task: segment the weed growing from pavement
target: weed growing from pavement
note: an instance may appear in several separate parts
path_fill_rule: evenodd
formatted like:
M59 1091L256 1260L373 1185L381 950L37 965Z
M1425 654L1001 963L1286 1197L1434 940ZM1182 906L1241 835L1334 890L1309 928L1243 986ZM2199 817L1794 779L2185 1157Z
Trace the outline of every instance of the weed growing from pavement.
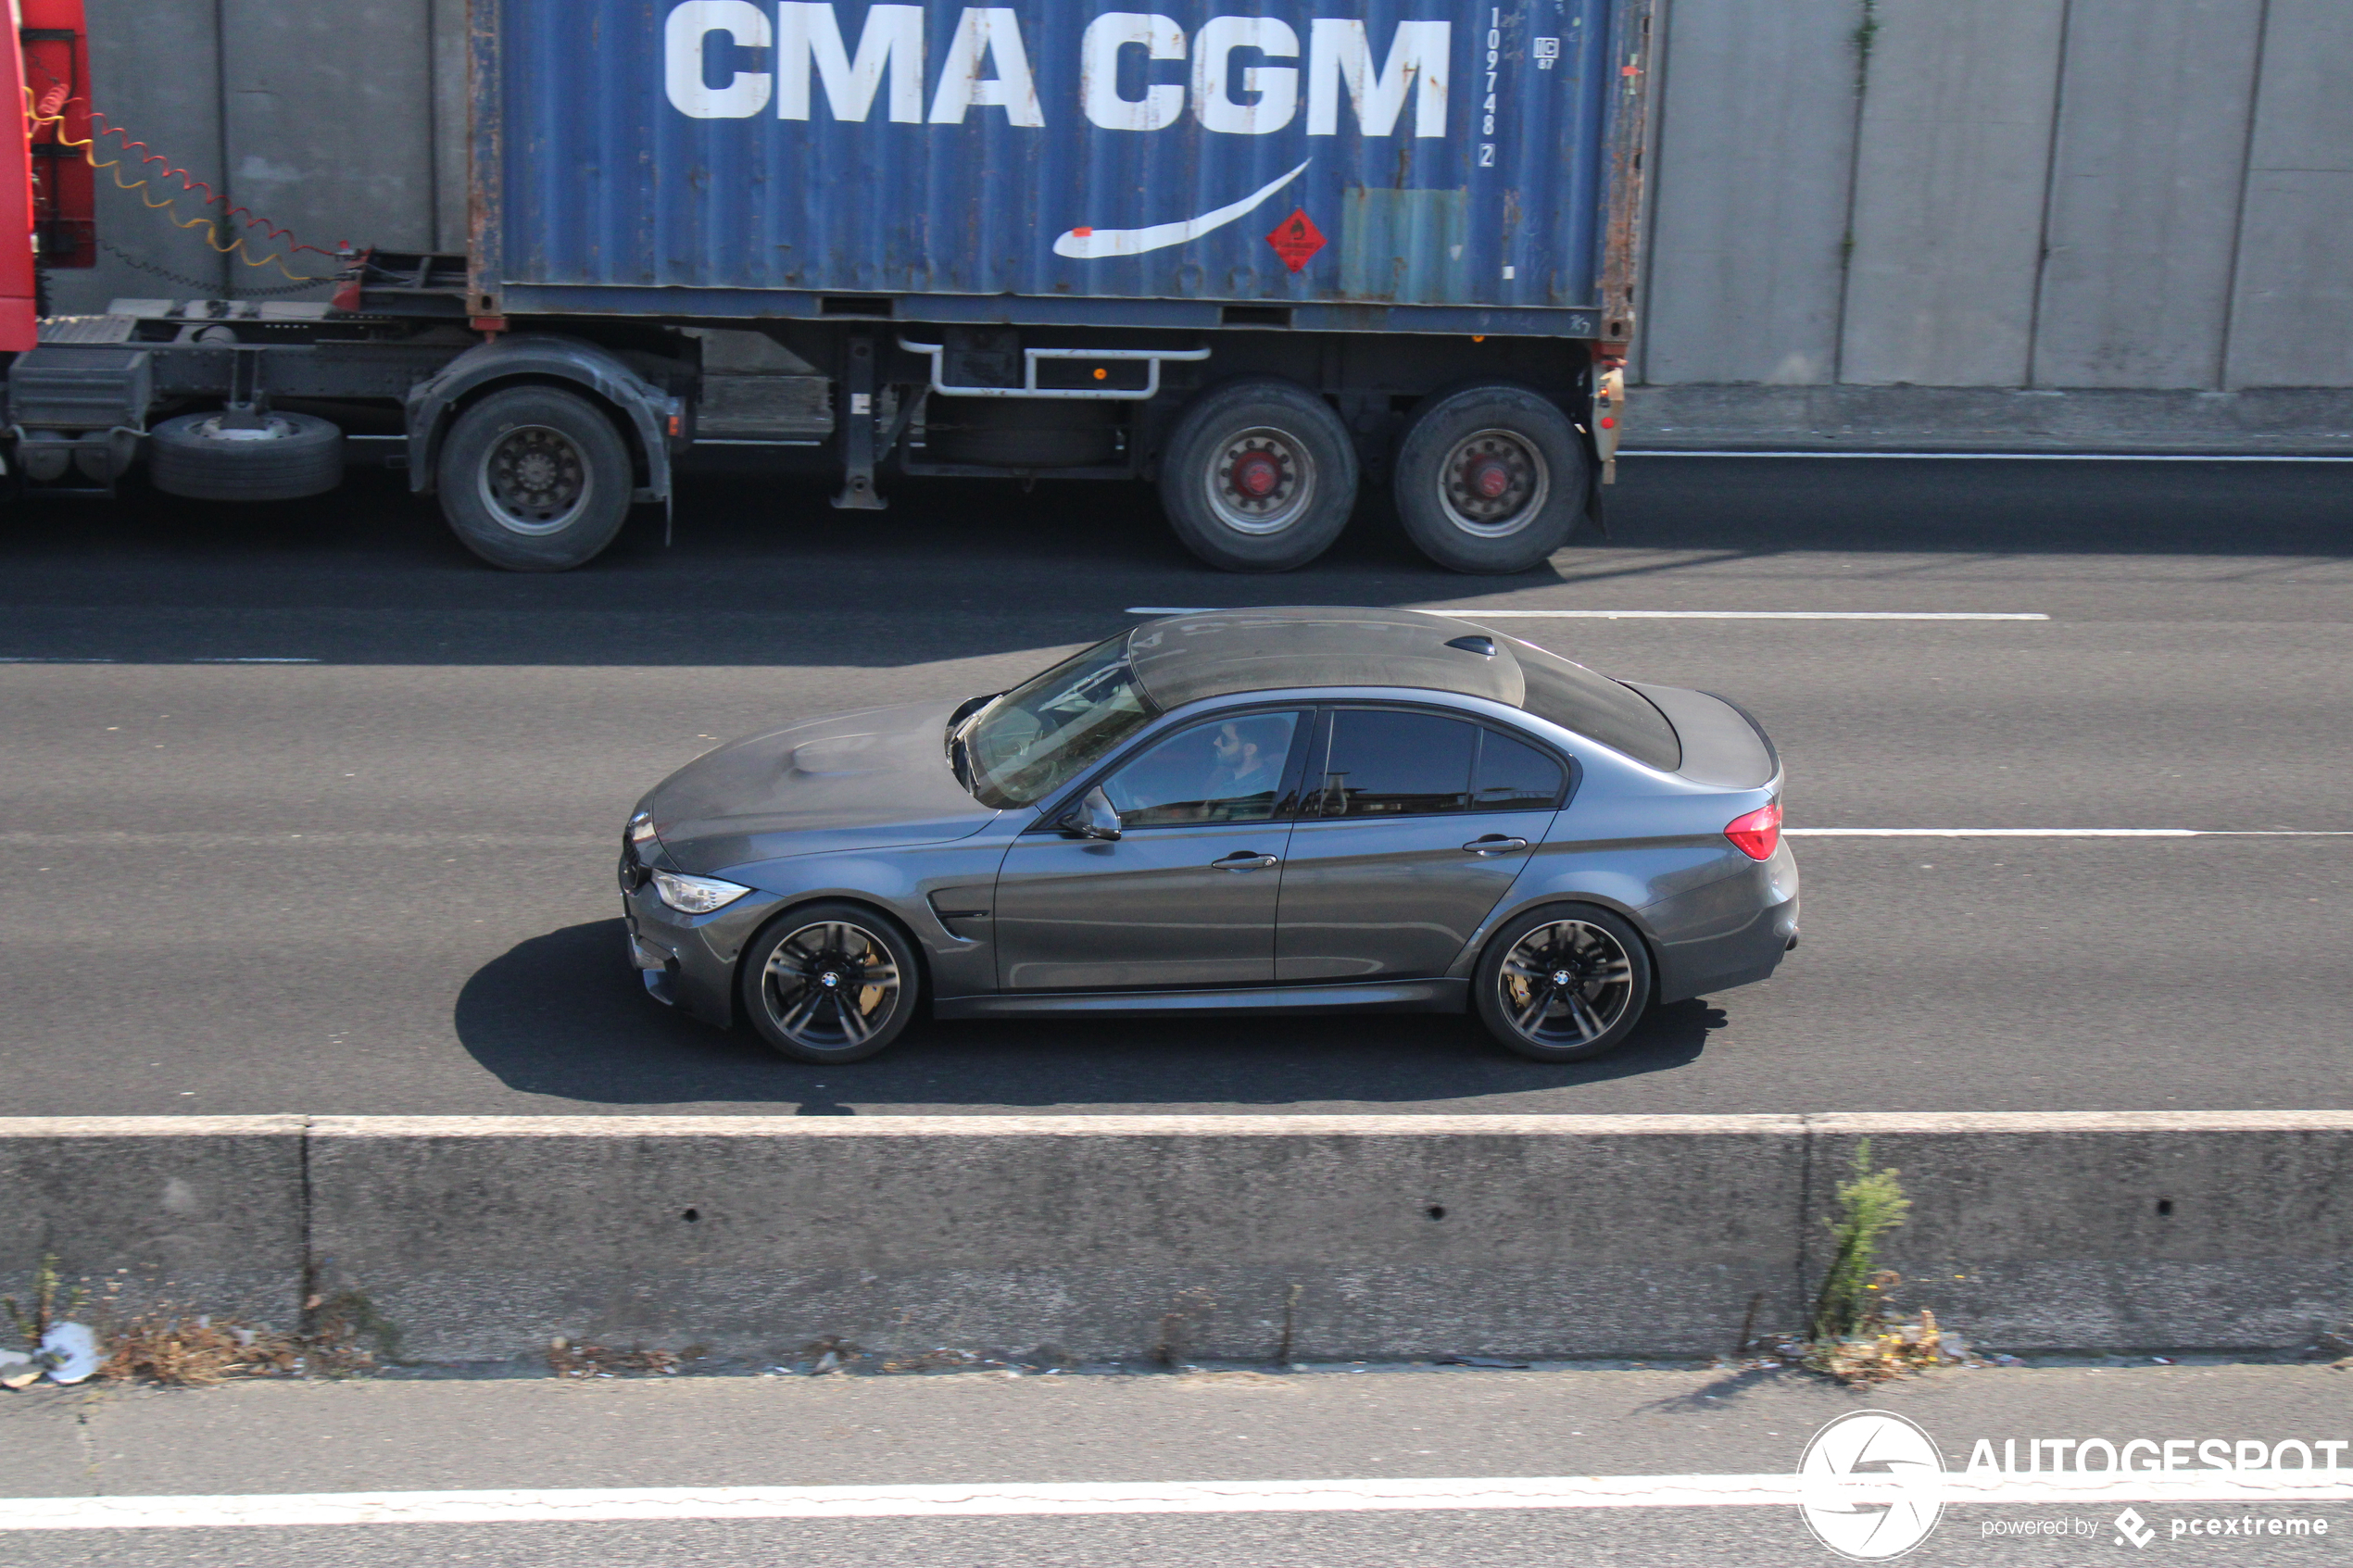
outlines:
M1851 1177L1836 1188L1831 1228L1835 1245L1814 1307L1807 1342L1794 1348L1805 1365L1848 1384L1870 1384L1932 1368L1961 1357L1946 1348L1933 1312L1923 1307L1914 1319L1890 1321L1892 1293L1902 1278L1893 1270L1873 1268L1879 1239L1905 1223L1910 1205L1894 1169L1874 1169L1868 1137L1858 1143Z
M56 1255L44 1253L34 1272L31 1309L27 1310L13 1298L0 1298L0 1310L4 1310L27 1350L38 1351L53 1326L77 1317L87 1301L87 1287L77 1286L69 1290L64 1287Z
M1864 1330L1883 1306L1884 1283L1872 1267L1880 1237L1904 1223L1911 1202L1904 1195L1897 1170L1873 1170L1869 1138L1858 1143L1852 1177L1835 1190L1835 1213L1830 1222L1835 1246L1811 1315L1810 1336L1817 1345L1840 1340Z

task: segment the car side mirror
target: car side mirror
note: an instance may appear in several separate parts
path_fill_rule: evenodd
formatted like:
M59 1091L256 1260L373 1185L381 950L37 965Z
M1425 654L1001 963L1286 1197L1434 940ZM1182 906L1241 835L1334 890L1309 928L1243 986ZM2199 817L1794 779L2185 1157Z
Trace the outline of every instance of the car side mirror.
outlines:
M1089 790L1061 820L1059 825L1064 831L1085 838L1099 840L1117 840L1123 835L1120 816L1103 790L1099 786Z

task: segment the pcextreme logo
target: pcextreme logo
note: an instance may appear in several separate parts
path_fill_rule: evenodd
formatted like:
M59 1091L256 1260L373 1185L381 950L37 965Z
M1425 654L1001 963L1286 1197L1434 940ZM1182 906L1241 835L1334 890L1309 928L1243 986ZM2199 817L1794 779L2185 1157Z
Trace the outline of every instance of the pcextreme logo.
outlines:
M1944 1465L1933 1440L1918 1424L1889 1411L1867 1410L1844 1414L1820 1428L1807 1445L1800 1464L1801 1511L1811 1532L1830 1549L1855 1562L1883 1562L1904 1556L1934 1531L1943 1512Z

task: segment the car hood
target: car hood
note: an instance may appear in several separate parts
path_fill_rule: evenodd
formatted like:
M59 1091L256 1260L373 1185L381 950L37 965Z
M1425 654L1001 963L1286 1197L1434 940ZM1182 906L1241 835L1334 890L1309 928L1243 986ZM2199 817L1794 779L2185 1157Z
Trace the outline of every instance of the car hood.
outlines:
M943 736L957 702L942 701L871 709L799 722L721 746L674 772L644 799L661 844L678 869L695 874L792 855L937 842L968 836L998 815L960 786L947 759Z

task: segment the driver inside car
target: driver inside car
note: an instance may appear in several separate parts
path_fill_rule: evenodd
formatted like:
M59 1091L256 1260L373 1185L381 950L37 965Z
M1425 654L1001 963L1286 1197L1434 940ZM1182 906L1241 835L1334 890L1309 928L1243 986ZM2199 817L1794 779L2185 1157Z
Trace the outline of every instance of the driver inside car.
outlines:
M1296 717L1290 714L1270 714L1223 721L1181 732L1146 753L1106 783L1106 790L1126 826L1265 821L1271 816Z

